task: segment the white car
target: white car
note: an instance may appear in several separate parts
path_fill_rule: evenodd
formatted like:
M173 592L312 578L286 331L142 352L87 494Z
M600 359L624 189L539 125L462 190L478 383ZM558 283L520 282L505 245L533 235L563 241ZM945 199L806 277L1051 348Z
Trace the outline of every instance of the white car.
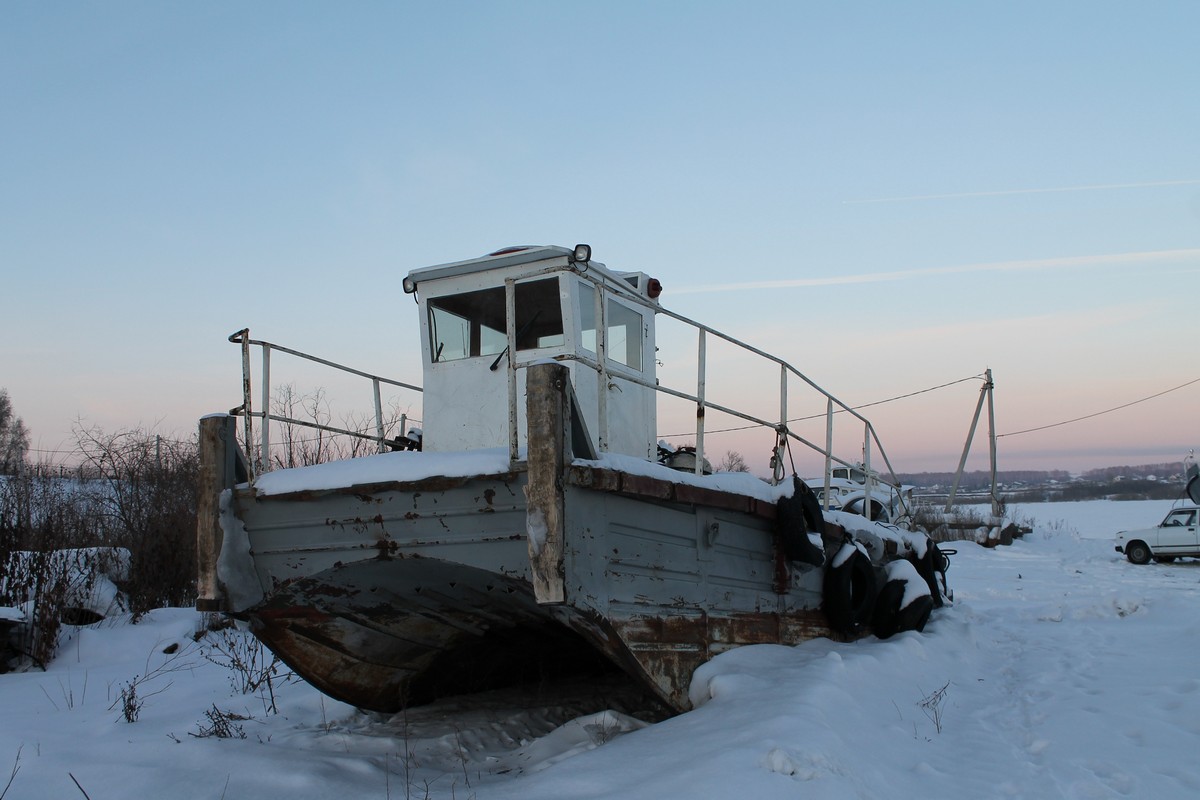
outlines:
M1116 537L1116 552L1125 554L1129 561L1135 564L1145 564L1153 558L1157 561L1172 561L1177 557L1200 557L1200 506L1187 506L1172 509L1160 525L1153 528L1119 532Z

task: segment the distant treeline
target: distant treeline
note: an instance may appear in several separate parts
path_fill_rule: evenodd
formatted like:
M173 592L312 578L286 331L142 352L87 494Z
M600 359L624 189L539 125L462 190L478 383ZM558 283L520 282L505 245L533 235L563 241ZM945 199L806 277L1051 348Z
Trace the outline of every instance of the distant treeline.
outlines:
M1094 469L1083 472L1074 481L1071 473L1063 470L1001 470L997 472L997 482L1011 488L1015 483L1030 486L1045 486L1054 482L1060 484L1071 482L1108 483L1123 481L1137 482L1154 480L1169 482L1181 482L1183 474L1182 461L1130 466L1114 466ZM954 472L922 472L918 473L898 473L898 477L902 483L924 488L938 486L946 488L954 484ZM988 471L978 470L964 473L960 482L960 490L985 490L990 486L991 477Z
M1172 462L1133 466L1115 466L1089 470L1081 474L1082 479L1092 481L1112 481L1118 478L1129 479L1146 479L1154 477L1160 480L1169 480L1173 478L1182 478L1183 472L1182 462Z
M1045 471L1033 470L1005 470L997 472L997 482L1009 485L1019 482L1029 484L1046 484L1052 480L1062 483L1072 479L1069 472L1058 470ZM920 473L897 473L900 483L923 488L936 486L949 487L954 483L955 472L924 472ZM990 472L981 470L964 472L959 485L960 489L969 490L975 489L984 490L990 486L991 480Z
M1116 466L1090 470L1075 478L1065 471L1010 470L996 472L1000 496L1008 502L1031 502L1089 500L1094 499L1129 500L1161 499L1174 500L1184 497L1183 465L1179 462L1132 466ZM901 482L916 487L918 494L930 497L941 497L948 493L954 482L954 473L911 473L899 475ZM962 502L976 502L985 497L990 487L990 474L985 471L972 471L963 475L959 485L959 497Z

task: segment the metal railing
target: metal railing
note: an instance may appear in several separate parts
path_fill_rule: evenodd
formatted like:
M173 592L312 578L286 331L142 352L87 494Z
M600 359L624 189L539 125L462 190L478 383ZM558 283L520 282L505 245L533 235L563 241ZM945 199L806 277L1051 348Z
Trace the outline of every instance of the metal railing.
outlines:
M905 513L910 513L895 471L871 422L786 361L706 325L669 310L584 267L553 267L540 269L505 279L508 355L508 416L510 461L517 462L519 444L517 370L525 368L533 361L521 361L516 345L515 304L515 283L543 275L568 270L595 286L596 357L576 353L557 356L557 361L573 360L596 372L598 384L598 450L605 453L609 437L606 404L607 386L614 377L696 404L696 474L703 471L707 411L723 413L775 432L772 480L779 482L785 476L784 458L793 441L824 457L824 503L828 509L831 473L834 464L857 468L858 463L833 455L835 415L846 414L862 425L862 467L867 476L863 512L870 514L872 480L893 488ZM385 435L381 401L381 384L421 392L421 387L375 375L265 341L251 339L248 327L229 336L229 341L242 346L243 405L230 411L244 418L244 434L248 452L253 447L252 418L261 420L259 451L248 459L255 475L264 471L264 459L270 451L270 422L275 421L376 441L379 453L390 448ZM614 376L607 366L607 330L605 294L645 307L650 313L668 317L696 331L698 339L696 391L676 389L622 370ZM375 435L270 413L270 359L273 350L371 380L375 413ZM707 348L710 335L732 345L740 351L776 365L779 372L779 411L772 421L707 399L706 389L709 382ZM823 446L793 431L788 415L790 375L825 398L825 441ZM250 346L262 348L261 393L263 411L252 410L251 363ZM883 460L889 479L882 479L872 467L873 450Z
M270 470L271 421L300 426L377 442L377 452L387 452L390 440L386 437L380 386L387 385L418 392L423 392L421 387L369 373L262 340L251 339L247 327L230 335L227 340L241 346L243 379L243 404L229 411L233 416L243 416L245 445L253 476ZM322 423L270 413L271 386L270 381L272 351L283 353L372 381L375 434L346 429ZM252 403L251 346L261 347L261 391L262 411L254 411ZM254 452L252 422L255 417L262 421L258 450ZM406 418L401 416L401 434Z
M910 513L894 469L870 421L784 360L701 323L671 311L630 291L617 291L603 275L587 271L586 266L545 268L506 279L505 284L508 313L507 335L510 355L517 353L515 323L515 283L547 273L569 270L596 287L596 359L577 354L560 355L557 360L574 360L597 372L599 384L598 443L600 452L607 450L608 422L604 399L611 374L606 365L607 328L603 298L606 292L642 306L654 314L669 317L698 332L698 373L695 393L668 387L625 372L619 374L618 378L696 404L696 444L695 473L703 471L706 411L712 409L773 430L776 435L775 455L773 459L773 481L778 482L784 476L784 457L789 441L795 441L823 456L825 462L823 502L829 509L831 471L834 464L853 467L858 464L833 455L834 418L836 414L848 414L862 424L862 465L866 474L864 514L871 514L871 481L875 480L894 489L904 513ZM708 381L707 339L714 336L749 354L778 365L780 377L779 415L776 422L707 400L705 394ZM788 375L794 376L826 399L826 434L824 447L790 430L788 412ZM516 462L518 449L516 370L529 364L509 357L509 419L510 459ZM878 472L871 468L873 442L891 480L880 479Z

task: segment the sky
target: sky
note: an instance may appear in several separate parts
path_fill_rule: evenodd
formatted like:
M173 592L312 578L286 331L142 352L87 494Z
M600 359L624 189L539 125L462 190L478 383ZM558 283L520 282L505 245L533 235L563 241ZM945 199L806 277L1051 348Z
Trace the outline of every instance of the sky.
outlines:
M957 465L980 390L976 376L991 368L1001 469L1078 469L1180 460L1200 442L1200 382L1086 422L1017 434L1140 400L1200 378L1191 340L1200 275L1200 122L1194 40L1200 9L1194 2L898 3L253 3L0 4L0 382L31 432L35 458L70 462L76 427L145 428L187 439L201 416L240 403L239 351L225 337L248 325L255 336L400 380L419 380L416 308L400 287L409 269L479 256L508 244L592 244L596 259L617 270L646 270L664 283L663 305L778 355L852 406L952 384L869 410L896 471L950 471ZM732 433L710 439L713 450L738 449L756 469L768 445ZM722 385L732 399L778 396L736 372ZM987 444L976 441L969 467L985 466Z

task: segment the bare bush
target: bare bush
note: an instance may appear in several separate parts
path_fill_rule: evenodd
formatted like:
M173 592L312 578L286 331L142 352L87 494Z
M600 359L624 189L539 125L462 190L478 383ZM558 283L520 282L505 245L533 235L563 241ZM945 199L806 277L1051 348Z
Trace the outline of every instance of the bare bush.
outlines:
M950 683L948 680L944 685L924 697L917 704L934 725L936 731L940 734L943 729L943 706Z
M242 694L263 693L264 705L268 713L276 713L275 687L277 682L285 683L293 677L293 673L283 670L283 662L257 639L240 631L227 629L210 634L203 650L203 658L230 671L229 679L233 689Z
M247 739L243 726L239 723L251 720L251 717L237 714L233 712L221 710L214 704L210 709L204 712L208 721L207 725L202 722L197 723L198 731L188 735L198 738Z
M195 529L197 450L194 442L175 442L141 430L109 434L94 428L77 430L77 443L85 465L72 478L52 469L22 469L17 475L0 477L0 605L21 606L26 610L19 651L35 665L45 666L54 655L63 625L90 624L111 610L142 612L162 606L191 604L195 597ZM102 585L101 576L113 581L127 601L98 608L87 598Z
M147 699L166 692L174 684L169 679L162 683L168 676L178 672L190 671L195 665L191 658L190 648L179 649L177 645L172 645L161 651L169 656L159 665L151 667L154 650L147 657L144 672L123 683L117 697L109 707L110 711L120 707L121 711L121 719L128 723L136 722ZM153 684L158 684L156 688L148 690ZM109 685L110 698L113 685Z
M290 421L286 422L272 421L271 451L269 461L273 468L288 468L318 464L373 454L379 450L374 415L353 410L341 413L336 422L333 410L325 389L319 387L302 394L293 383L277 386L272 395L270 414ZM382 416L383 435L386 439L401 435L406 414L401 411L397 400L389 400Z
M86 462L100 474L100 489L93 496L107 543L126 548L130 554L130 576L124 587L135 615L162 606L185 606L194 603L196 566L194 537L197 501L198 450L195 441L173 441L140 429L108 434L98 428L76 430L78 446Z
M106 538L100 519L90 509L91 502L81 482L41 476L27 469L22 474L0 479L0 605L22 607L26 622L17 629L17 654L43 668L55 654L63 625L91 624L100 618L96 605L111 606L112 596L102 602L92 594L101 587L102 577L124 575L121 553L102 547Z
M9 777L4 787L0 792L0 800L4 800L16 777L19 772L20 768L21 753L24 745L18 746L12 769Z
M123 719L129 724L137 721L146 699L139 697L137 690L137 675L135 678L123 687L119 696Z

